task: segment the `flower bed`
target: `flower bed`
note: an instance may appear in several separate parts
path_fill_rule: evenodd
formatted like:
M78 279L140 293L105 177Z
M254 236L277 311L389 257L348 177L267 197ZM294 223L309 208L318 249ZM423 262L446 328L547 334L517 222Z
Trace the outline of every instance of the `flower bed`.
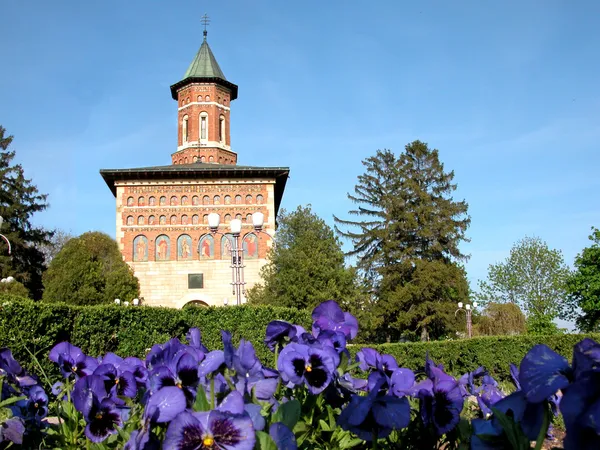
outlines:
M78 347L63 341L52 348L49 356L64 378L54 385L42 372L42 380L23 369L7 348L0 350L0 445L19 445L23 448L102 449L212 449L243 450L404 448L409 449L465 448L478 449L530 448L532 440L539 449L549 431L552 414L562 414L566 428L565 449L595 449L600 447L600 345L588 338L574 345L572 364L545 345L535 345L510 372L517 390L506 396L483 366L455 379L426 355L422 372L400 367L394 356L363 347L352 359L346 347L358 332L356 319L330 300L313 310L311 331L285 321L273 321L267 325L265 343L273 352L276 368L263 366L251 342L241 339L236 348L230 333L222 331L222 349L210 351L203 345L199 328L189 329L185 344L176 338L153 346L144 359L106 354L99 357L87 355ZM353 377L355 370L365 374L363 379ZM476 402L475 412L464 406Z

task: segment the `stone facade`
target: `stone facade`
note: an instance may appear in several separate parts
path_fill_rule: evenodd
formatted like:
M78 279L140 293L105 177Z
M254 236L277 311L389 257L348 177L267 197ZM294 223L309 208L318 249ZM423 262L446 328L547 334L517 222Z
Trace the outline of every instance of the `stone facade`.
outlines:
M266 262L266 255L272 243L275 216L273 200L274 180L243 180L225 179L206 181L185 181L175 180L168 182L138 180L116 183L117 201L116 213L117 239L124 258L140 281L143 301L146 305L180 307L190 302L199 302L214 306L223 305L226 298L231 305L236 301L232 293L231 255L224 240L231 237L210 233L207 223L209 213L216 212L220 215L222 224L218 232L226 233L228 224L232 217L242 219L242 231L239 238L239 246L244 248L244 275L247 289L260 280L259 270ZM264 213L265 221L262 234L253 230L251 214L258 211ZM204 287L189 289L188 278L189 274L202 274ZM157 242L159 238L167 243L162 254ZM210 251L203 251L200 244L207 240Z

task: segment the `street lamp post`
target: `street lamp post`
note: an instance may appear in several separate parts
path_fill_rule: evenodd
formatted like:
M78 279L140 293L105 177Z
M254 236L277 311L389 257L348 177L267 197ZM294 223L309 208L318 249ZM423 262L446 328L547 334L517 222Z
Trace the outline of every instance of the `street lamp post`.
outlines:
M458 308L455 313L455 317L457 315L459 311L465 311L466 315L467 326L467 330L468 338L472 337L472 310L478 306L477 302L473 302L472 306L471 308L471 304L464 304L461 302L458 303Z
M8 247L8 254L11 255L11 245L7 237L2 234L0 234L0 236L6 243ZM3 223L3 219L0 215L0 230L1 228Z
M245 295L244 265L243 252L243 248L240 244L240 239L242 223L240 219L232 219L230 222L230 231L233 237L231 253L232 283L232 292L236 299L236 305L242 305L242 299ZM252 222L255 232L259 234L270 234L263 231L264 219L264 214L260 212L256 212L252 214ZM208 223L211 234L226 235L218 230L220 223L220 216L216 213L210 213L208 216ZM224 299L224 305L228 304L227 299Z
M275 241L270 234L264 231L263 232L264 218L264 214L261 212L256 212L252 214L252 218L254 230L257 234L265 234L270 237L271 237L272 241L272 245L275 247Z
M242 298L245 294L245 290L243 252L240 246L239 240L241 232L241 220L237 219L232 219L230 222L230 231L233 237L231 253L232 283L232 292L236 299L236 303L238 306L242 304ZM211 233L225 236L225 234L218 231L218 229L220 222L220 216L216 213L210 213L208 216L208 222Z

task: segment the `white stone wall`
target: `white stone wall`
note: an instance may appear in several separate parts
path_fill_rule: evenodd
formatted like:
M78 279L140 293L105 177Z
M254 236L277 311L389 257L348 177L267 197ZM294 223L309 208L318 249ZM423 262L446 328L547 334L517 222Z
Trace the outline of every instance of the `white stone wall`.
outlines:
M228 305L235 305L236 299L233 293L231 264L229 260L197 260L195 261L140 262L129 263L140 282L143 304L151 306L160 306L181 308L187 303L193 301L201 301L210 306L224 306L224 299L228 299ZM248 289L260 280L259 270L266 263L266 259L246 259L244 263L244 279L246 283L245 288ZM204 279L204 289L188 289L188 274L194 274L202 272Z

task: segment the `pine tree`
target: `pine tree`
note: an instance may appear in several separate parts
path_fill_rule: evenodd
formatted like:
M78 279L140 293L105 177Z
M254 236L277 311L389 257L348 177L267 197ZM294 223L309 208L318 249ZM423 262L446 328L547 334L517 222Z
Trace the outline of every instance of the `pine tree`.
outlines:
M40 299L42 292L42 274L45 269L44 256L36 246L46 244L51 236L50 232L32 225L31 220L34 214L47 208L47 194L40 194L36 186L32 184L30 179L25 178L23 169L21 165L12 163L16 152L8 150L14 136L5 136L6 130L0 125L0 215L5 220L1 232L9 239L12 249L12 255L8 255L7 248L4 243L0 243L0 273L2 277L11 276L26 286L33 298Z
M460 242L467 241L465 233L470 223L467 202L453 200L452 194L456 189L453 172L445 172L437 151L429 149L426 143L415 141L406 146L404 152L397 157L389 150L380 150L363 162L367 171L359 177L353 193L347 195L357 206L349 215L357 216L357 220L345 220L335 217L336 231L353 243L353 250L348 254L357 256L359 268L371 285L372 291L377 300L377 309L389 339L405 330L427 336L431 328L432 308L440 312L440 321L447 326L435 325L436 335L444 334L452 320L445 308L435 304L465 300L469 293L464 270L458 263L468 258L459 249ZM449 289L433 289L438 297L430 297L431 288L443 283L433 272L440 269L442 263ZM425 307L425 301L432 301L432 305Z
M353 301L356 294L354 270L344 266L344 255L339 241L332 230L324 221L311 211L310 205L304 207L300 206L290 214L282 210L278 218L279 225L276 236L276 245L270 255L270 262L260 271L264 282L248 290L248 298L251 303L303 308L313 308L323 301L333 299L344 305Z

